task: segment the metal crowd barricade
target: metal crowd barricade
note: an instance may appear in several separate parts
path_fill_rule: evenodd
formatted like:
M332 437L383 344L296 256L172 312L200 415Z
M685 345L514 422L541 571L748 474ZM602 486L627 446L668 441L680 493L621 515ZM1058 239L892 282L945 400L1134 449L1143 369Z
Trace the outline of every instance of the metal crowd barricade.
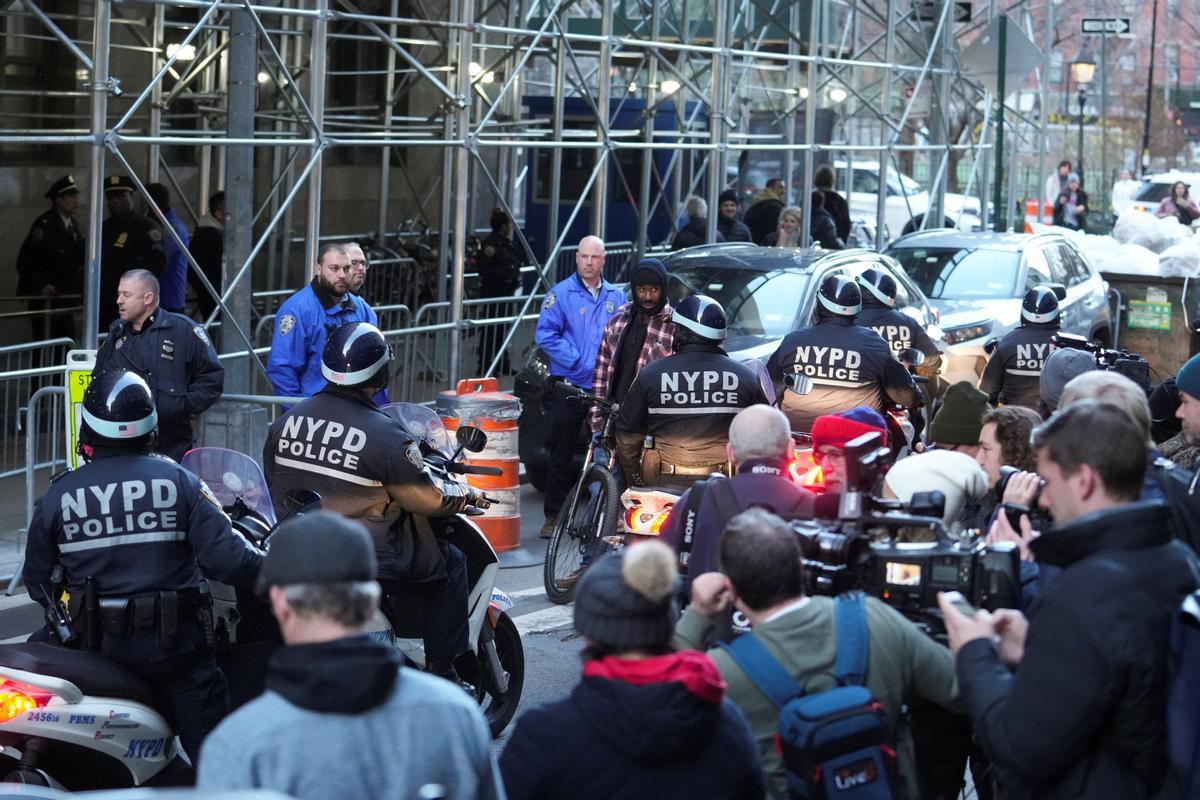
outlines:
M40 388L61 383L66 353L76 345L71 339L64 338L45 341L0 347L0 453L0 479L22 473L25 464L24 439L20 436L27 422L24 415L30 398ZM63 412L60 404L57 414L33 420L40 432L46 434L37 440L38 448L36 455L38 464L50 464L62 458L61 447Z

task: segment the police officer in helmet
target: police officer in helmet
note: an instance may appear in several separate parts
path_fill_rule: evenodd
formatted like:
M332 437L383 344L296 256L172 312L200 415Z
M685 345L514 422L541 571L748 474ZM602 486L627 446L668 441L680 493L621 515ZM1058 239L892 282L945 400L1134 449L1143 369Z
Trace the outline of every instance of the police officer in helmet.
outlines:
M979 383L979 389L988 394L991 404L1022 405L1037 410L1040 397L1040 377L1044 363L1054 349L1052 339L1060 325L1059 298L1051 286L1037 285L1026 292L1022 305L1020 326L1003 338L991 355Z
M321 494L323 508L362 522L372 535L379 561L379 579L393 605L420 616L429 671L457 681L453 658L469 650L467 619L467 564L462 551L435 536L430 526L413 518L455 515L471 505L486 507L487 503L479 494L459 484L436 481L426 469L418 444L395 420L373 403L372 396L389 384L392 352L381 332L370 323L356 322L337 328L329 337L323 352L321 372L328 382L324 389L291 408L271 425L263 455L264 472L276 507L281 513L288 491L308 488Z
M148 384L133 371L120 369L94 375L83 400L80 454L86 462L76 470L59 474L33 510L22 577L32 598L43 605L60 591L51 585L58 564L77 630L90 630L83 640L98 638L99 652L143 678L155 689L189 757L195 762L203 739L229 711L228 686L207 643L207 605L201 593L201 575L252 590L263 556L233 530L218 501L197 477L168 458L151 452L157 429L157 414ZM99 616L87 613L87 594L98 595Z
M864 405L882 411L887 401L913 409L921 405L921 396L908 371L894 358L887 342L872 330L855 325L855 320L862 308L862 294L856 281L845 274L824 277L817 294L816 324L787 334L767 364L767 372L775 383L781 409L787 416L794 431L809 431L817 417ZM806 377L812 382L800 381L807 394L785 389L785 376Z
M616 423L618 453L622 469L632 485L658 485L682 488L714 472L729 472L726 451L730 423L739 410L767 400L757 375L745 365L729 357L720 346L727 333L726 314L718 302L704 295L692 295L682 300L671 315L675 325L674 354L646 365L632 382Z
M883 270L870 268L863 271L857 279L862 291L862 308L855 320L857 325L872 329L888 343L893 353L897 355L908 349L915 349L921 352L925 358L925 364L929 365L940 356L939 350L920 322L915 318L896 310L897 284L893 277Z

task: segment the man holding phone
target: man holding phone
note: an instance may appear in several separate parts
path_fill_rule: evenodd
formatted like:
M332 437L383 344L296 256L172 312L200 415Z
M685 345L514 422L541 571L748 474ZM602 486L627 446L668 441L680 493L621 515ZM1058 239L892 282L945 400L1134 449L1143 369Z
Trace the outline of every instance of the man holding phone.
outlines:
M1119 406L1087 400L1069 405L1033 431L1038 473L1044 483L1037 503L1052 514L1056 526L1029 544L1039 562L1062 567L1064 571L1044 591L1031 622L1016 610L963 614L946 594L939 597L964 699L979 741L993 762L997 781L1006 796L1050 798L1144 798L1158 790L1166 773L1165 724L1168 631L1172 611L1200 582L1200 567L1186 547L1171 539L1168 508L1159 501L1138 501L1148 450L1145 436Z

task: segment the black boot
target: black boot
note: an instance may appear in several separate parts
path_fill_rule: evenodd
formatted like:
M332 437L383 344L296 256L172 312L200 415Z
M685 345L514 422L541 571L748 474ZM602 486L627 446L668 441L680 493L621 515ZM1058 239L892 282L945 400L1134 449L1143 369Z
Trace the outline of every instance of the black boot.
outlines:
M431 674L443 678L460 687L470 695L475 697L475 687L461 679L454 666L454 656L440 656L426 655L426 670Z

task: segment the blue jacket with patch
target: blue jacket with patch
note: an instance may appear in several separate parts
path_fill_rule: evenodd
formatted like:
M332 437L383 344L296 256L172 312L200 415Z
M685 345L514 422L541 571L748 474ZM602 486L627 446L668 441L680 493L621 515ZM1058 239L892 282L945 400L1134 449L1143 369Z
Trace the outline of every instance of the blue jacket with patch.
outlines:
M163 307L173 311L182 312L186 302L187 279L189 266L187 256L189 237L186 227L174 209L170 208L163 213L183 244L182 250L170 234L164 233L163 237L167 262L166 267L160 279L160 301Z
M277 311L268 365L268 375L277 396L293 397L312 396L325 387L327 382L321 372L321 356L329 333L345 324L364 321L378 326L377 315L363 299L349 292L339 301L320 288L315 278L310 284L287 299Z
M563 378L579 387L590 389L592 385L593 369L607 322L626 301L624 292L602 278L597 296L593 296L576 273L558 284L546 295L536 329L536 343L549 356L551 376Z

